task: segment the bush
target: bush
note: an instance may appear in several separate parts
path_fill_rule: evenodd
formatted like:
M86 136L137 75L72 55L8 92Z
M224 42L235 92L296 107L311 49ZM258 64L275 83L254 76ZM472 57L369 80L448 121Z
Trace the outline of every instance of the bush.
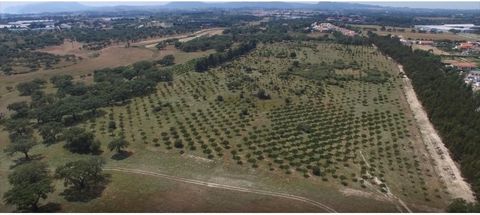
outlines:
M256 95L259 99L263 100L267 100L272 98L271 97L270 94L265 91L264 89L260 89L257 93Z
M305 123L301 123L297 126L297 130L307 133L311 133L313 130L313 128L309 125Z
M112 130L116 129L116 125L115 121L109 121L108 127L111 131Z
M176 148L180 148L179 149L184 147L184 145L181 140L176 140L174 144L175 149Z
M317 175L315 176L320 176L321 174L321 172L320 167L316 166L313 166L312 169L312 174Z

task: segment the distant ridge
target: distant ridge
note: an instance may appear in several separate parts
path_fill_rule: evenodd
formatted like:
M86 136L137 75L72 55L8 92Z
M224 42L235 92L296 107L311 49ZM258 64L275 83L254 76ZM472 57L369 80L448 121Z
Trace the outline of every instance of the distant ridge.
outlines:
M227 9L246 8L254 8L258 9L262 8L267 9L323 9L327 10L334 9L356 9L379 8L384 8L379 6L355 3L341 2L322 2L314 3L316 2L308 3L285 2L279 1L273 1L271 2L220 2L216 3L212 2L171 2L161 7L167 9L196 9L219 8Z

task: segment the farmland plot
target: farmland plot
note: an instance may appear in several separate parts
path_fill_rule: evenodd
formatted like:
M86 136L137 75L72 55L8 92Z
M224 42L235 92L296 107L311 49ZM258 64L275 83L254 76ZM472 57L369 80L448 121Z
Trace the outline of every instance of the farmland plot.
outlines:
M371 47L361 46L348 46L330 43L301 42L261 45L249 55L204 73L194 73L190 63L176 69L175 81L159 84L155 93L149 96L136 98L125 106L106 108L104 117L91 120L81 126L94 132L105 143L118 136L123 136L132 143L135 157L137 152L165 154L194 158L199 162L213 162L217 165L235 165L240 168L288 178L300 178L301 183L318 183L333 184L343 190L361 190L379 195L394 202L406 202L403 211L408 211L408 207L421 211L444 208L450 198L443 183L437 176L401 90L401 81L398 77L396 65ZM348 192L355 195L363 192ZM163 165L153 163L148 165Z
M57 190L46 201L61 204L64 211L92 212L97 211L197 211L283 211L275 204L282 204L291 211L308 212L315 211L324 212L333 211L346 212L439 211L447 205L451 197L443 183L435 172L403 93L396 65L371 47L312 42L287 42L271 44L259 44L256 50L231 62L203 73L194 72L193 61L174 66L174 81L158 84L155 92L147 96L134 98L122 105L102 108L103 115L83 121L78 126L93 132L105 151L100 155L108 161L105 170L113 174L112 182L100 197L87 203L68 202L60 195L62 189ZM41 154L43 160L53 168L85 156L65 151L61 142L53 145L37 145L32 150L32 155ZM120 135L130 142L127 156L121 158L106 150L109 142ZM12 164L11 157L0 156L0 175L6 176ZM7 180L0 180L0 194L9 189ZM150 200L137 201L149 193L156 193ZM7 206L0 202L0 211L13 211ZM0 139L8 140L7 132L0 132ZM204 195L186 195L189 189ZM196 202L185 209L185 202ZM0 150L4 150L6 145L1 143ZM246 210L241 205L252 205Z

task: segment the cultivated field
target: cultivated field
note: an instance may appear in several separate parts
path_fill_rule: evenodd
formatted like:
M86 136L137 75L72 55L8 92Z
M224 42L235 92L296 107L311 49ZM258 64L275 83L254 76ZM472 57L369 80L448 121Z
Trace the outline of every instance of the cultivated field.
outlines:
M402 90L402 83L396 64L371 47L342 45L330 43L307 42L261 44L251 54L205 73L195 73L190 63L175 67L175 75L173 83L160 83L155 94L134 99L126 105L104 108L102 117L86 121L79 126L92 131L101 142L105 152L101 155L107 159L107 172L112 173L112 181L101 197L88 203L66 202L56 193L47 201L61 203L64 211L202 211L249 211L352 212L439 211L446 207L451 197L443 181L439 179ZM41 153L52 168L83 156L66 152L60 143L48 147L40 146L34 147L33 154ZM106 143L123 134L131 144L127 150L132 154L126 159L113 159L113 152L106 151ZM1 154L0 177L6 178L11 159ZM9 188L5 180L0 180L0 194ZM0 211L8 210L0 202ZM109 127L110 121L115 122L115 128ZM7 135L3 132L0 139L5 140Z
M386 26L386 30L382 31L381 26L377 25L353 25L354 27L358 27L366 34L369 28L374 28L378 30L373 32L379 35L394 35L401 36L405 39L412 40L444 40L461 41L472 40L471 36L467 34L454 34L450 32L438 33L427 33L411 32L412 28L402 28L396 27ZM398 31L400 30L404 30L404 32ZM388 29L393 29L389 32Z

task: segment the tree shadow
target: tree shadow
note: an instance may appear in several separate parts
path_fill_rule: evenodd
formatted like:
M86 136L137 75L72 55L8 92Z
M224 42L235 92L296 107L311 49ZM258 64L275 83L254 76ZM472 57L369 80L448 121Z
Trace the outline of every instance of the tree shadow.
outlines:
M57 203L50 202L46 204L39 207L37 212L43 213L47 213L58 212L62 210L61 204Z
M104 176L102 180L98 182L98 184L87 189L83 190L79 190L73 186L66 189L59 195L63 196L67 201L74 202L88 202L96 198L100 197L103 191L111 180L110 181L111 175L109 174L104 174Z
M97 156L102 154L104 151L100 149L96 150L92 151L94 152L89 152L93 155L97 155ZM86 154L88 154L87 152Z
M44 156L40 154L36 154L34 155L30 155L30 159L27 159L24 157L19 158L15 160L13 160L13 164L8 168L13 169L16 167L29 162L32 161L38 161L43 159L44 157Z
M111 156L111 159L118 160L116 161L121 160L122 160L127 158L131 156L132 154L133 156L133 152L127 151L122 151L120 152L115 154Z

